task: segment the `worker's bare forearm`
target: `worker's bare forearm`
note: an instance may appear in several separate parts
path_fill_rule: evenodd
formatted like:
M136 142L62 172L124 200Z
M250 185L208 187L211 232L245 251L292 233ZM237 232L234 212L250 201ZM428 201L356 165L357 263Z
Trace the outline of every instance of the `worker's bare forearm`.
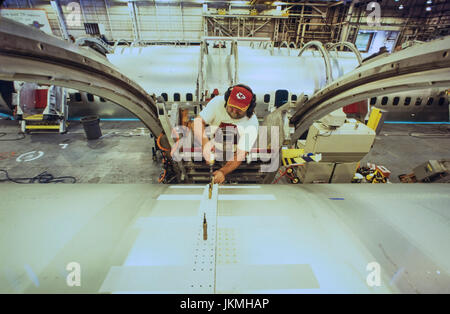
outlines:
M219 170L223 172L225 176L232 172L239 167L242 162L243 161L234 160L233 161L229 161Z
M205 129L205 125L206 125L203 119L199 116L197 116L194 120L194 127L193 125L194 136L197 141L202 144L202 147L204 147L209 140L204 131Z
M219 170L223 172L225 176L232 172L240 166L242 162L245 158L246 152L244 151L238 150L234 155L234 159L229 161Z

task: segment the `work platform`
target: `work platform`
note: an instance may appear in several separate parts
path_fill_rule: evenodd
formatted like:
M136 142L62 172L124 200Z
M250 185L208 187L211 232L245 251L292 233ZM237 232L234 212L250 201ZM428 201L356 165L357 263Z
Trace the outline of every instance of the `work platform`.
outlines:
M207 185L97 184L24 185L3 184L0 193L0 293L270 293L450 293L450 184L390 184L368 185L355 184L215 186L210 200ZM73 261L80 266L80 286L68 286L67 278L73 281ZM204 213L207 219L208 239L203 241L202 226ZM376 262L380 265L379 287L376 278Z

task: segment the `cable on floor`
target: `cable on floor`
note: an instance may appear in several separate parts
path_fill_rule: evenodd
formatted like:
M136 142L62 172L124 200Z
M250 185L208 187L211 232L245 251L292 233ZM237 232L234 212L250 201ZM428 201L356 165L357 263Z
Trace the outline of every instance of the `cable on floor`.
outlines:
M29 184L38 183L42 184L53 183L66 183L66 180L71 180L72 182L70 183L76 183L77 181L76 177L70 176L66 176L56 177L46 171L45 171L34 177L24 178L11 178L9 175L8 171L4 169L0 169L0 172L4 172L6 179L0 179L0 182L10 181L15 183L22 184Z
M25 134L23 133L18 133L18 135L22 135L22 137L20 137L12 139L6 139L0 138L0 141L12 141L21 140L25 138ZM0 133L0 137L3 137L7 135L9 133L1 132Z

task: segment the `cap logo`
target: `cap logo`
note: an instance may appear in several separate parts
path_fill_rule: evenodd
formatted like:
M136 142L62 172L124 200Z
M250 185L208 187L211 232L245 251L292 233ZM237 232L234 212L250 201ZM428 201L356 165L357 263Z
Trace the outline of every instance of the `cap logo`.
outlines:
M236 94L236 98L238 99L242 99L240 100L245 99L246 99L245 95L243 93L239 92Z

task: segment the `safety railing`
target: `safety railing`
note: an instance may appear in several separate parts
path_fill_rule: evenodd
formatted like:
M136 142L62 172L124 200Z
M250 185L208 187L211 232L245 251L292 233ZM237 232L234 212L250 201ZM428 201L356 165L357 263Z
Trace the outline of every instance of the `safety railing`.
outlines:
M362 58L361 54L354 44L349 42L340 42L336 43L329 43L325 45L325 46L329 52L336 50L337 47L347 47L350 51L354 53L357 59L359 64L363 63L362 62Z
M309 48L311 47L315 47L320 53L324 61L326 74L326 84L329 84L333 79L332 75L331 64L328 52L320 41L310 41L301 48L299 52L298 57L301 57L304 51Z
M130 46L130 42L125 39L119 39L118 41L117 39L113 47L113 53L116 53L116 50L118 46L121 43L125 43L129 48ZM124 49L125 48L122 48L121 53L123 53Z
M198 72L196 86L196 101L201 102L199 101L203 101L204 89L206 79L205 68L205 56L209 54L208 47L206 41L202 41L200 45L200 50L198 68Z

